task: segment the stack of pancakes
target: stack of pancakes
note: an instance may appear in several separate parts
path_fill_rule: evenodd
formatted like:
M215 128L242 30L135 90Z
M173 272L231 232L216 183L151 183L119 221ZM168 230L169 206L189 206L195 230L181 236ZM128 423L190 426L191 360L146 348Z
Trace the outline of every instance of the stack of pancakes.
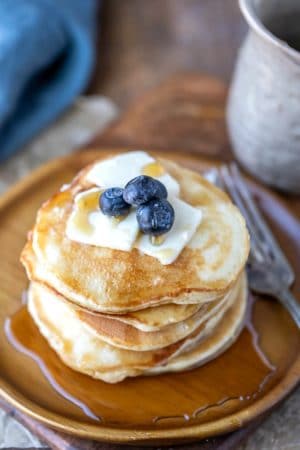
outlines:
M111 383L122 381L125 377L184 370L198 366L217 356L233 343L242 328L246 309L247 288L244 269L249 249L249 239L244 220L236 208L224 193L197 174L166 160L159 160L165 171L178 181L180 188L180 197L189 204L201 208L203 219L192 241L193 245L187 245L172 264L163 265L155 258L146 255L137 250L123 251L86 244L68 239L66 232L66 225L74 206L74 198L78 193L91 188L86 176L91 166L81 171L69 186L65 187L42 205L21 257L30 281L28 306L30 314L43 335L65 364L78 371Z

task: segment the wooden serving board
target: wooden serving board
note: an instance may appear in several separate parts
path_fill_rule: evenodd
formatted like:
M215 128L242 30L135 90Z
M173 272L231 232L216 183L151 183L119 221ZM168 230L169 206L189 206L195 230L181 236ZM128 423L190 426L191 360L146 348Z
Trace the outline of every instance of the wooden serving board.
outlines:
M211 158L229 159L231 157L230 146L226 135L224 119L224 105L226 94L226 88L219 82L207 77L202 77L195 75L185 75L172 79L140 99L125 113L121 119L100 135L91 143L91 147L106 148L110 147L139 148L153 148L165 151L177 151L184 154L186 161L191 154L191 161L195 161L195 154L203 154ZM5 403L1 405L34 432L46 443L52 448L65 449L99 449L114 450L121 447L110 444L103 444L89 440L84 440L55 431L38 422ZM226 436L208 439L204 442L177 447L179 449L228 450L234 448L251 433L262 419L262 416L248 426ZM283 200L300 218L300 200L283 198ZM133 446L122 446L128 449Z

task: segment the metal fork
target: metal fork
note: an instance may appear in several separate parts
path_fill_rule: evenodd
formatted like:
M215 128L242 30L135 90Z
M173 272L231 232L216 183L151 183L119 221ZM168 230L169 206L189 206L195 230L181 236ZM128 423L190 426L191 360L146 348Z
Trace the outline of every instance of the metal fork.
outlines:
M288 310L300 330L300 305L291 292L289 288L294 283L294 272L269 227L263 218L253 199L248 187L235 163L228 165L224 165L219 170L214 170L214 175L216 184L226 189L234 202L238 206L246 221L249 230L251 242L251 249L247 265L247 269L249 284L251 289L256 292L272 296L279 300L284 307ZM213 172L211 172L211 177L213 177Z

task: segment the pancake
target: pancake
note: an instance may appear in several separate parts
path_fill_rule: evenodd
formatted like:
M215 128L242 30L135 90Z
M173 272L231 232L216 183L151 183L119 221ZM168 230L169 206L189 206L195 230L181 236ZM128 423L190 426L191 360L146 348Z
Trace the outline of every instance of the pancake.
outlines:
M236 296L237 286L219 300L203 304L199 311L186 320L164 327L162 329L150 332L145 332L138 329L119 320L120 316L109 316L89 311L72 303L68 303L68 307L72 308L74 312L80 321L89 328L91 332L104 341L114 346L130 350L141 351L155 350L163 348L183 339L195 331L203 323L215 315L221 310L225 313L226 309L230 306ZM46 297L48 288L35 282L31 288L37 292L39 297ZM65 298L53 291L51 296L56 297L56 301L67 302Z
M86 174L89 169L82 171L68 188L56 194L42 206L38 213L32 235L22 253L21 259L31 280L35 280L52 287L69 300L91 310L113 314L122 314L155 306L172 303L180 304L203 303L223 297L233 284L244 267L249 252L249 239L244 220L237 209L223 192L208 182L199 175L166 160L159 160L162 165L180 184L180 197L189 204L202 208L203 219L195 235L179 256L172 264L164 266L155 258L143 254L135 248L129 252L79 243L68 239L65 232L68 218L71 214L76 193L87 187Z
M138 330L130 325L121 322L117 319L109 319L105 317L99 318L98 314L89 312L83 309L79 309L77 313L80 319L95 333L106 342L118 347L122 348L142 351L159 349L165 347L185 338L192 333L203 323L216 314L221 308L225 314L226 309L226 305L229 305L236 294L234 289L222 299L202 305L201 309L191 317L185 320L168 326L153 332L145 332Z
M148 308L123 314L106 314L95 312L95 314L108 319L115 319L134 328L143 332L152 332L160 330L163 328L186 320L201 310L204 314L207 308L207 304L170 304L172 303ZM81 307L84 312L94 312ZM215 302L219 300L219 299L212 301Z
M117 313L118 312L102 313L96 310L97 314L101 314L105 317L114 318L117 316L118 320L133 326L142 331L155 331L171 324L179 322L189 318L205 305L210 302L215 302L221 299L231 291L232 287L231 285L225 292L197 292L197 295L187 298L192 303L186 303L186 296L182 296L173 303L168 303L133 311ZM23 250L22 255L22 261L26 268L29 279L35 282L40 282L47 286L46 282L40 281L43 279L44 267L38 263L37 259L33 251L30 237ZM93 309L84 307L88 311L93 311Z
M169 362L161 366L154 367L145 372L146 375L152 375L170 372L179 372L183 370L192 369L205 364L218 356L225 351L235 342L243 328L244 322L242 321L238 322L236 319L245 315L247 307L247 289L242 287L240 296L242 300L235 305L236 309L236 315L232 314L231 313L234 307L225 314L224 317L220 323L209 337L194 345L186 351L175 357L170 359ZM246 279L245 276L242 282L245 287L246 285Z
M29 290L28 303L29 311L40 331L65 364L78 371L107 382L114 383L120 381L129 376L135 376L146 373L157 368L157 372L164 371L167 363L180 357L180 354L188 349L195 352L195 346L205 341L209 342L210 336L216 336L216 331L220 325L223 332L218 334L219 347L214 338L212 348L206 345L204 356L212 358L224 348L237 336L237 330L240 329L245 316L246 298L246 287L244 281L238 284L237 294L232 305L225 314L222 308L211 318L204 323L193 333L185 339L160 350L143 352L121 349L106 343L92 332L80 319L69 302L59 300L53 291L44 287L41 292L39 284L32 284ZM188 358L187 352L179 363L182 371L192 363L201 364L201 354Z
M118 315L118 320L126 324L128 324L144 332L153 332L175 323L182 322L195 314L202 308L206 309L204 304L170 304L172 303L148 308L137 311L133 311L122 315ZM113 319L114 315L105 315Z

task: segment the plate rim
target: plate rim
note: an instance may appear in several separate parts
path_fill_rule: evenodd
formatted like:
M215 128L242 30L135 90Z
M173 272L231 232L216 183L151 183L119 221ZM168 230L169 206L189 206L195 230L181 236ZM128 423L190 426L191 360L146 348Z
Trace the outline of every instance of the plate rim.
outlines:
M75 436L94 439L109 443L133 443L137 444L177 442L188 441L210 437L230 432L242 427L258 418L274 407L293 391L300 382L300 351L299 354L279 381L264 395L254 403L234 413L215 420L197 424L158 429L148 428L139 428L135 430L129 427L120 428L103 424L94 424L84 423L47 410L32 401L19 392L0 376L0 396L8 403L34 419L52 428ZM109 154L128 150L128 148L104 148L83 150L49 161L36 169L5 192L0 199L0 210L4 209L7 205L38 180L50 175L55 169L77 157L81 159L92 159L98 155ZM167 156L175 154L184 158L189 157L209 165L219 165L221 160L213 160L194 153L163 152L149 149L150 153ZM258 182L259 187L280 204L294 217L294 215L286 205L278 198L276 194Z

